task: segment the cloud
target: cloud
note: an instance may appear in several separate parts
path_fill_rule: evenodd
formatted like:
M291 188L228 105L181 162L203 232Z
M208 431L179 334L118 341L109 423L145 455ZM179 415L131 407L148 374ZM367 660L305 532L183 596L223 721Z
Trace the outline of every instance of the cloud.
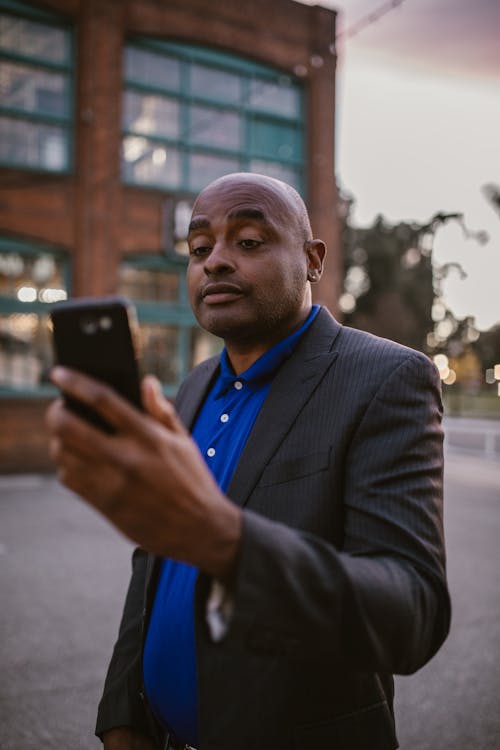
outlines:
M500 78L500 2L495 0L415 0L403 0L402 4L386 14L376 22L367 26L357 35L344 41L341 46L341 51L348 55L351 48L376 57L381 61L392 62L416 69L437 70L441 74L453 74L467 77ZM382 0L345 0L345 5L325 0L322 4L338 10L338 30L351 28L361 19L383 6Z

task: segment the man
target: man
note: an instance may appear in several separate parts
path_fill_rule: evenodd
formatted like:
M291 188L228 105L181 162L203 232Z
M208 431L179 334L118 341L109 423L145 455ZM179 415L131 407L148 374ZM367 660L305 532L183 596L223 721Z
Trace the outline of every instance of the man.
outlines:
M442 443L439 377L427 357L404 347L339 325L326 310L311 305L311 284L320 279L325 251L324 243L313 239L305 206L296 192L280 181L253 174L233 174L215 181L197 197L190 226L188 280L191 304L201 326L225 340L224 354L198 366L179 390L176 412L163 398L155 379L143 380L144 415L137 412L106 387L77 373L57 368L52 379L63 390L93 406L117 429L113 436L98 432L55 402L48 415L53 455L63 482L94 506L140 546L134 555L133 574L99 712L97 730L107 750L196 747L205 750L276 750L321 747L349 750L389 750L397 747L393 715L393 673L410 673L422 666L437 650L448 633L450 608L446 584L442 522Z

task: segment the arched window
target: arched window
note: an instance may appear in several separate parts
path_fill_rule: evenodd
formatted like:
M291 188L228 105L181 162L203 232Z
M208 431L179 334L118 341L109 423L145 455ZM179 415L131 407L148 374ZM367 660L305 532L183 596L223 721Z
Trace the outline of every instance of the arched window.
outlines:
M228 172L239 171L259 172L285 180L301 191L304 181L304 135L303 90L298 80L277 70L225 53L184 44L141 39L129 44L125 49L124 78L122 174L125 182L177 192L196 193L212 180Z
M144 370L158 375L167 394L174 394L180 382L190 368L222 346L221 342L198 328L189 306L185 278L187 248L185 240L193 196L209 182L230 171L253 171L283 179L301 191L304 183L304 135L303 90L298 80L281 72L233 55L184 44L140 38L125 47L122 156L122 177L126 183L149 188L159 188L166 193L164 217L164 255L141 254L123 259L118 290L136 303L140 325Z

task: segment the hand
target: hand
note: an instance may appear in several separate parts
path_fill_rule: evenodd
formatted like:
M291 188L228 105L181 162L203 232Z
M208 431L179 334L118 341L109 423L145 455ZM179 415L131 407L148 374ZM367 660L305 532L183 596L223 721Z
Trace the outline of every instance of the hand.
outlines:
M120 727L108 731L103 736L103 744L104 750L154 750L154 746L148 738L129 727Z
M146 413L141 413L107 386L80 373L58 367L52 372L52 380L62 391L86 403L103 416L117 431L113 434L107 434L78 417L66 408L62 399L55 401L47 411L47 423L51 436L50 447L51 455L57 465L59 480L98 510L129 538L151 553L188 562L223 581L230 579L235 562L241 534L241 511L223 495L206 465L196 445L179 420L172 405L163 397L159 382L150 376L145 378L142 385L142 396Z

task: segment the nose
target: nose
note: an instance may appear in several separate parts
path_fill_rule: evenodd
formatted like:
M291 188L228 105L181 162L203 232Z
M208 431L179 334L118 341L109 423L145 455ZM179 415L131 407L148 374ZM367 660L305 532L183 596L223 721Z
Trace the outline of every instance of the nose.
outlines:
M232 273L235 269L234 260L230 251L225 242L221 241L217 241L212 248L205 260L204 267L205 274L208 276Z

